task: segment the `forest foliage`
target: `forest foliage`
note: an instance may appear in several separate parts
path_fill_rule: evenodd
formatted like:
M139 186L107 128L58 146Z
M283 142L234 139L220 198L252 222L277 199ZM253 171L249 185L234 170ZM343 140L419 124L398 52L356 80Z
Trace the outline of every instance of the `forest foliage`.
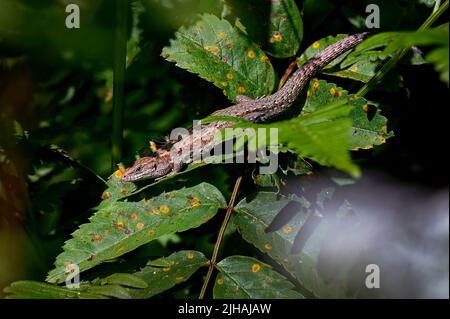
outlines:
M370 38L329 64L312 80L289 114L269 123L258 124L240 123L241 127L278 128L280 168L274 175L257 175L258 164L193 164L180 174L151 182L125 183L120 180L124 168L139 157L151 154L150 141L159 141L175 127L188 127L193 119L202 119L215 110L235 103L238 94L254 98L274 93L283 85L286 76L324 48L348 35L365 31L365 2L343 1L340 6L331 1L257 0L227 1L135 0L127 2L128 12L116 12L112 1L72 1L80 4L83 24L80 30L68 30L63 27L65 1L43 1L35 5L24 1L6 0L0 13L0 205L5 213L0 222L3 232L0 242L14 240L14 228L22 229L20 243L26 268L0 284L7 298L198 298L272 298L349 297L366 296L351 274L363 265L356 252L335 270L323 270L322 252L332 241L335 228L357 228L350 202L344 201L330 214L323 214L324 208L337 189L356 182L362 167L376 163L377 157L390 156L389 143L397 133L398 116L392 109L411 100L407 70L424 66L442 87L448 86L448 23L444 23L441 16L448 7L448 1L377 1L382 12L381 29L373 30ZM115 17L121 13L128 17L126 73L121 81L114 81ZM307 181L325 168L335 168L326 187L298 192L281 190L291 176ZM124 89L122 144L110 138L120 126L113 124L113 89ZM79 274L82 282L78 290L64 287L65 280ZM112 168L112 151L121 154L122 164ZM296 214L280 220L287 208L295 210ZM231 215L230 223L223 223L224 217Z

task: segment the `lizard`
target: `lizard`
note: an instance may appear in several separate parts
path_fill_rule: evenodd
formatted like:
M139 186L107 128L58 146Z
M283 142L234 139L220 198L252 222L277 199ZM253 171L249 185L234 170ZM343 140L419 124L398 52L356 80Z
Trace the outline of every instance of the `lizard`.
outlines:
M277 116L292 106L294 102L306 86L311 78L320 70L338 57L352 49L368 37L369 33L365 32L352 35L342 39L328 46L311 58L291 75L282 88L271 95L252 99L246 96L237 96L236 100L237 104L213 112L210 116L223 116L238 117L256 123L264 122ZM203 153L210 151L214 145L214 137L218 130L235 125L229 121L216 121L201 126L202 134L199 141L192 133L182 135L179 139L171 145L171 149L163 148L157 149L154 155L140 158L130 167L125 169L120 180L126 182L132 182L152 178L158 179L178 173L188 164L193 162L192 155L193 145L201 145ZM184 153L183 150L191 150Z

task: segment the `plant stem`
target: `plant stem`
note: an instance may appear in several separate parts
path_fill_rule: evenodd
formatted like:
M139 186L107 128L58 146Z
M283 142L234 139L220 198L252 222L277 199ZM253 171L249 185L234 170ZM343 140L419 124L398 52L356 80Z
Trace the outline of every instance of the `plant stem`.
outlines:
M396 65L401 58L409 51L409 48L404 48L398 52L385 64L383 66L358 92L356 95L362 97L366 95L374 86L378 84L381 79L390 71L392 67ZM418 31L426 30L448 9L449 5L449 0L446 0L442 6L441 6L431 14L423 24L419 27Z
M217 258L221 243L230 218L233 211L234 207L235 200L242 180L242 176L239 176L236 181L234 187L227 209L226 214L220 229L216 242L213 253L205 280L200 293L199 299L203 299L209 282L213 271L216 265Z
M437 11L439 8L441 4L441 0L436 0L436 1L435 5L433 9L433 13Z
M297 65L297 58L293 60L285 71L279 83L278 91L279 90L284 86L284 85L293 71Z
M128 0L115 0L116 19L115 36L114 68L113 91L113 112L112 135L112 170L115 166L121 160L122 156L123 132L124 104L124 88L126 64L127 44L127 30L128 8Z

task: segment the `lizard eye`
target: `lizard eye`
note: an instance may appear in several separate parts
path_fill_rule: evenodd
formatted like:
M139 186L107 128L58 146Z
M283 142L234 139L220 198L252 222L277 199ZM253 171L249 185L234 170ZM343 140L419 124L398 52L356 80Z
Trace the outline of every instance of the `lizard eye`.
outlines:
M140 172L142 167L140 166L138 166L135 171L137 173L139 173Z

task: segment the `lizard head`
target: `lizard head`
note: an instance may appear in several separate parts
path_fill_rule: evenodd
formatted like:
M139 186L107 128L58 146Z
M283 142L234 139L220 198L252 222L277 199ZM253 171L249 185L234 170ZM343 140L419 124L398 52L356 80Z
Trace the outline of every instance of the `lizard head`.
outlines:
M139 159L130 167L126 169L122 176L122 180L126 182L132 182L141 180L145 179L162 177L169 173L172 168L172 164L171 162L158 157L144 157Z

